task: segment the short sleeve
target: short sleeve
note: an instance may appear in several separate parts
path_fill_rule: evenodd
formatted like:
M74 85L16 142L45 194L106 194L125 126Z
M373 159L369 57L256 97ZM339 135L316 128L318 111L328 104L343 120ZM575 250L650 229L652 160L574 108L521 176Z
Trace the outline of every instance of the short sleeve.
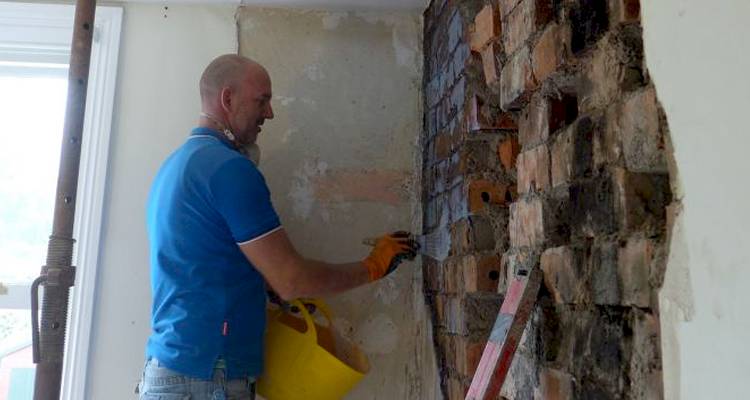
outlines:
M244 243L258 238L277 229L281 226L280 220L271 203L270 192L262 175L250 161L243 158L234 158L225 162L210 179L210 189L216 209L223 217L237 243Z

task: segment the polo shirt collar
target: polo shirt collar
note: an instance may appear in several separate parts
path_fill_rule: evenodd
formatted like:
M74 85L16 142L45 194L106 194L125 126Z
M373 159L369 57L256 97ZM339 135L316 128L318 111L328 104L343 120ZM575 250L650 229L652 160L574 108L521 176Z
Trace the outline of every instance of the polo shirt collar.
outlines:
M230 141L226 137L223 133L213 129L205 127L197 127L192 130L190 135L191 137L198 136L211 136L217 139L226 146L231 149L235 149L235 145Z

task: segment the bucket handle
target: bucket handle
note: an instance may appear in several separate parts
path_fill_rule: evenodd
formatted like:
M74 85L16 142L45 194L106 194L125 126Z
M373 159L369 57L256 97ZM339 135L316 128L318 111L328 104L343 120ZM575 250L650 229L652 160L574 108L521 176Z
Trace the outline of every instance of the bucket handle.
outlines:
M310 341L317 342L317 330L313 319L306 307L305 304L311 304L315 305L316 309L321 311L328 323L329 327L332 326L332 322L330 310L325 303L317 299L295 299L289 303L297 307L305 320L307 325L306 331L304 334Z

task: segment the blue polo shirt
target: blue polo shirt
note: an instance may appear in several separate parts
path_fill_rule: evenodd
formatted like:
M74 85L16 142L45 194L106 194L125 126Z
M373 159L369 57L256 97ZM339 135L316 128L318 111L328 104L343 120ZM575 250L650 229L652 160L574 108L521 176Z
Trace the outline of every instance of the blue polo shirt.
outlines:
M211 379L216 359L225 359L228 379L260 375L262 369L263 341L266 299L263 278L241 251L238 245L258 238L280 228L280 221L273 207L265 180L254 164L234 149L219 132L205 128L196 128L184 144L167 158L153 182L147 205L147 226L150 246L151 283L153 297L152 320L152 333L147 343L146 356L155 357L168 368L193 377Z

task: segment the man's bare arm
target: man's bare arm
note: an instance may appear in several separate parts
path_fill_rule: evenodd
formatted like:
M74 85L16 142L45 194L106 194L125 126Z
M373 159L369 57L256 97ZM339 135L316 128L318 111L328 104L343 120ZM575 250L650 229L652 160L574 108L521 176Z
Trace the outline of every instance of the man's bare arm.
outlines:
M315 297L332 295L369 283L368 270L361 261L343 264L331 264L320 261L306 259L297 252L282 228L260 239L241 245L240 248L247 258L260 272L278 295L287 300L303 297Z

